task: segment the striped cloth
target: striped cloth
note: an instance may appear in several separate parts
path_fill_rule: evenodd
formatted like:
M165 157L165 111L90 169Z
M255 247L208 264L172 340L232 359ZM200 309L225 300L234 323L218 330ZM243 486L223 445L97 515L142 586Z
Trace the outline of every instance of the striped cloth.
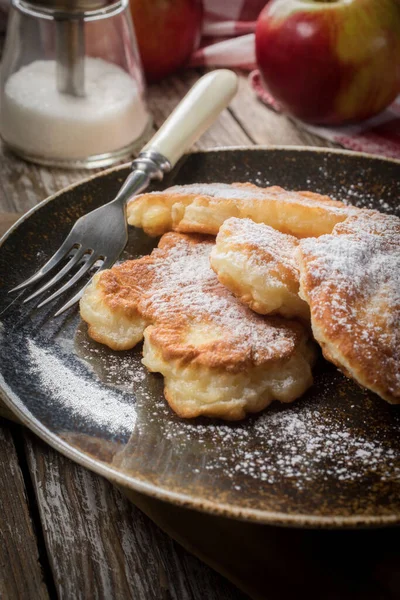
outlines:
M257 19L260 12L266 4L266 0L203 0L204 10L203 35L201 46L194 54L191 61L191 66L200 66L204 65L213 66L238 67L250 69L255 68L255 52L254 33Z
M200 47L194 52L189 66L232 67L250 70L249 81L259 99L272 109L279 112L279 105L263 87L256 66L254 32L259 13L266 4L268 0L203 0L204 10L203 35ZM346 148L400 159L400 96L386 111L371 119L349 126L332 128L311 126L305 123L299 123L303 128L327 140L340 144ZM0 33L5 27L8 0L0 0Z

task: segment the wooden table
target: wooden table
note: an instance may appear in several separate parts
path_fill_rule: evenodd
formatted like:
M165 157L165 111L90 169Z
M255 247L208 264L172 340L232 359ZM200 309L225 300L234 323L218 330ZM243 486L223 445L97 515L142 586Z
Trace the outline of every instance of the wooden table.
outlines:
M232 584L186 551L160 530L157 526L104 479L75 464L49 447L21 426L3 418L0 422L0 598L41 599L58 597L66 599L107 598L150 600L168 599L185 600L239 600L247 597ZM197 144L198 148L255 144L326 145L324 141L302 131L287 119L270 111L256 100L247 83L245 75L241 75L239 92L232 104ZM1 224L4 231L15 219L47 196L88 175L85 171L65 171L30 165L0 150L0 198ZM151 87L148 96L155 127L159 126L200 74L190 71ZM368 598L396 598L393 579L388 584L373 589ZM271 600L283 598L278 591L269 590L265 597Z

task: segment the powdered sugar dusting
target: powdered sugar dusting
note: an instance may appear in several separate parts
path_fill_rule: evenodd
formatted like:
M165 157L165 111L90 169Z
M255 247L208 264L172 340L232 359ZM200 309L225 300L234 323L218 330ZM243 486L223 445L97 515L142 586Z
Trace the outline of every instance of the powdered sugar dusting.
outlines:
M338 201L333 201L327 205L326 197L320 200L316 197L308 198L300 193L295 191L288 191L276 186L264 188L255 185L235 183L228 184L224 183L204 183L202 184L192 184L180 186L174 186L168 189L168 195L172 195L176 196L183 195L187 195L204 196L212 198L231 200L248 203L254 201L271 200L275 200L281 203L292 203L301 204L305 206L320 207L336 214L348 214L348 208ZM160 192L154 192L145 195L157 194L159 196ZM135 200L140 199L139 195Z
M325 416L306 409L301 411L276 413L268 420L265 415L255 423L254 431L259 435L264 435L266 448L262 451L256 450L252 453L251 461L245 458L238 461L237 470L273 484L284 474L286 478L296 478L301 486L320 477L327 479L333 476L340 481L359 480L369 473L379 473L384 465L385 472L381 474L381 479L393 478L400 479L400 468L399 457L391 446L380 439L368 439L362 435L356 435L348 428L333 421L328 422ZM284 446L274 457L275 468L271 472L265 458L275 446L278 439ZM272 431L272 436L265 437L267 431Z
M400 219L394 216L384 215L370 211L364 211L359 216L335 227L333 234L304 240L300 243L304 266L304 289L311 304L312 318L317 320L319 328L333 327L330 336L341 335L344 331L348 337L347 346L347 356L362 355L363 361L376 360L374 369L381 372L377 379L385 380L385 385L393 395L400 395Z
M299 242L296 237L281 232L269 226L262 223L256 223L250 219L245 218L243 219L232 217L224 222L220 229L217 239L217 245L220 238L223 242L226 233L229 247L242 249L249 254L250 262L264 265L266 257L268 257L268 263L272 266L276 265L278 269L283 264L293 270L298 274L298 267L295 259L294 254ZM257 251L248 253L253 249Z
M78 342L85 350L85 360L91 362L102 382L124 382L123 389L135 392L137 419L134 432L124 454L136 456L135 447L142 439L151 445L160 445L168 455L168 469L174 470L183 457L193 476L227 478L231 483L232 489L240 490L247 481L257 481L262 486L275 486L286 480L298 491L313 489L314 483L369 481L371 477L381 481L400 482L400 442L398 434L400 423L400 412L375 398L366 394L352 403L347 384L341 374L332 367L322 363L317 371L316 384L318 389L312 398L304 398L289 406L272 405L267 411L237 424L201 420L191 421L179 419L166 404L162 392L162 378L148 372L140 366L140 351L123 353L121 363L117 353L112 353L84 337ZM125 377L129 359L139 370L138 378L133 384ZM109 370L110 359L114 366ZM125 467L129 469L128 457Z
M345 420L340 413L340 402L333 406L321 405L321 397L318 402L302 401L288 407L271 408L266 412L239 425L222 424L210 422L205 425L171 419L167 409L162 401L156 402L148 415L148 423L138 425L145 432L153 421L161 424L163 437L170 441L179 456L189 448L201 459L201 469L210 472L223 470L225 476L231 480L233 485L244 476L262 483L273 485L288 479L298 489L307 489L315 482L333 481L346 482L360 481L373 476L382 481L400 481L400 448L397 437L399 419L381 419L381 426L372 431L356 429L350 415Z
M27 343L32 373L36 375L44 388L49 390L49 397L56 398L62 407L71 410L72 418L84 421L91 420L103 426L115 434L130 433L135 425L136 417L136 411L133 403L124 402L120 394L109 390L105 390L100 386L92 381L86 379L74 368L69 369L65 362L54 354L40 347L30 338Z
M187 321L210 324L214 327L220 327L239 351L252 358L255 363L262 362L278 353L285 353L293 349L297 337L290 322L273 322L255 313L242 304L221 284L210 266L210 254L213 246L211 242L195 242L177 234L168 234L177 238L176 243L166 252L156 250L154 254L160 257L161 262L155 261L153 265L154 275L150 291L140 300L139 309L144 315L151 315L151 319L157 322L166 323L170 317L178 315L181 322Z

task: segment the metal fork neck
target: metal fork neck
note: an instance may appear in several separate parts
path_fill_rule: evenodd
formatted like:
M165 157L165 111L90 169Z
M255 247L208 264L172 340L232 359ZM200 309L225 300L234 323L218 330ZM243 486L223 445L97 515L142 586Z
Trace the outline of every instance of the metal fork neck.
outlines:
M166 173L171 170L171 165L167 158L159 153L151 150L142 152L139 155L131 164L132 171L119 191L113 203L125 205L128 200L134 195L139 193L147 187L151 180L157 179L161 181Z
M161 154L155 151L150 150L148 151L144 151L140 153L137 159L133 160L132 165L132 170L139 170L144 172L149 175L150 179L157 179L162 180L165 173L171 172L171 164L167 158Z

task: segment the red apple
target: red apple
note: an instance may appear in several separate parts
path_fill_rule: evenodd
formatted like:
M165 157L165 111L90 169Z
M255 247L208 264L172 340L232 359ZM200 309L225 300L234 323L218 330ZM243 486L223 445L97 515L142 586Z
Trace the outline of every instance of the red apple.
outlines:
M259 15L256 31L256 53L258 66L265 86L287 113L306 121L319 124L336 124L368 118L378 113L391 103L400 91L400 0L272 0Z
M131 0L130 5L141 58L146 78L150 81L156 81L172 73L185 64L192 53L198 46L200 39L203 13L202 0Z

